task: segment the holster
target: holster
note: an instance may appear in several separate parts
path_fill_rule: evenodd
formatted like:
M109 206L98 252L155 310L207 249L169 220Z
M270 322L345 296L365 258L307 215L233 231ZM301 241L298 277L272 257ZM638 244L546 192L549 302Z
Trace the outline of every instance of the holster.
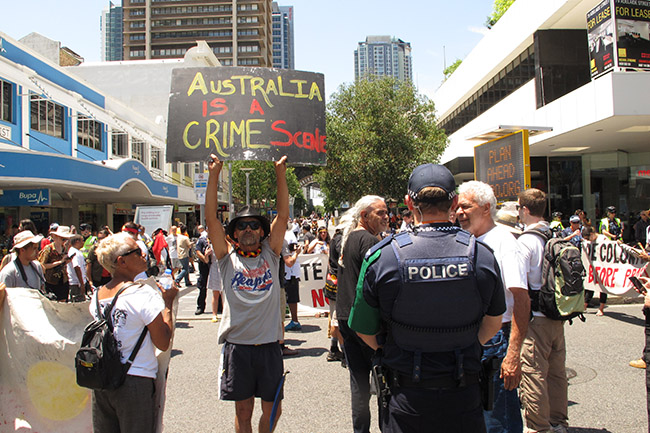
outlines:
M388 380L388 373L386 368L382 364L382 352L380 348L373 357L372 362L372 378L378 401L380 411L387 411L391 395Z
M481 373L479 377L479 381L481 393L481 397L484 410L488 411L493 410L495 389L494 376L499 370L501 359L495 356L493 356L481 361L482 366Z

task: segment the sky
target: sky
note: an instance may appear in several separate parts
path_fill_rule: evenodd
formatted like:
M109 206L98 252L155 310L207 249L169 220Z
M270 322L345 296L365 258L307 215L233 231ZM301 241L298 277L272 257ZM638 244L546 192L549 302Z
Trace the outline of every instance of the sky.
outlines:
M493 0L467 0L461 1L433 0L280 0L280 6L294 6L295 46L295 69L324 73L327 95L335 92L340 85L354 81L354 50L368 35L390 35L411 43L414 81L420 93L432 98L435 91L443 81L443 70L457 59L464 59L488 30L484 24L493 7ZM108 6L110 0L18 0L4 3L0 12L0 31L17 40L33 32L37 32L51 39L59 41L89 62L100 61L100 12ZM120 5L122 0L113 0L114 4Z

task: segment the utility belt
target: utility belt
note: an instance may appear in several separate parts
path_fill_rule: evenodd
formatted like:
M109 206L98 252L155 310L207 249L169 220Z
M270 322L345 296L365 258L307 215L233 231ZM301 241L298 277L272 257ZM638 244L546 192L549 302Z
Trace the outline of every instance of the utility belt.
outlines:
M462 381L460 381L450 375L446 376L428 379L421 379L417 382L412 379L412 376L402 374L398 372L387 369L388 383L391 388L415 388L435 390L444 390L460 388L479 383L479 373L467 373L463 375Z

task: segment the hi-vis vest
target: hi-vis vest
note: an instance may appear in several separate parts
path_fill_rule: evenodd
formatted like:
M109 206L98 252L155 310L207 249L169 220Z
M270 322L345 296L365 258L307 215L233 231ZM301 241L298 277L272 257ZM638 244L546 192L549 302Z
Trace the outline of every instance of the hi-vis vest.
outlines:
M415 233L404 232L396 235L390 243L398 261L400 288L397 294L389 317L383 317L390 325L390 336L396 345L405 350L416 352L448 352L466 348L477 343L478 329L484 314L483 303L476 283L476 239L471 234L456 227L446 227L442 229L424 227Z

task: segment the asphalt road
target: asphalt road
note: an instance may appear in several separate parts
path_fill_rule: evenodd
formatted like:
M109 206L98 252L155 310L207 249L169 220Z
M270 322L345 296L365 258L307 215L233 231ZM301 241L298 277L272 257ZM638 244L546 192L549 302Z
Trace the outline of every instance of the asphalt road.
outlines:
M567 351L567 373L569 377L569 420L571 433L638 433L647 431L647 420L644 371L627 366L630 360L640 357L644 342L643 318L640 304L608 306L605 317L595 317L595 309L589 309L586 323L578 322L566 327ZM167 386L167 399L164 418L164 432L234 432L234 403L218 401L217 374L220 346L216 345L218 325L210 322L211 314L194 316L196 290L187 292L180 300L177 325ZM297 356L285 358L285 369L290 371L286 381L283 409L276 431L294 433L338 433L351 431L348 372L338 363L327 363L326 358L329 343L326 338L327 318L302 317L303 331L287 333L287 343L299 351ZM259 401L253 419L254 427L259 417ZM375 413L373 413L374 432L378 432Z

